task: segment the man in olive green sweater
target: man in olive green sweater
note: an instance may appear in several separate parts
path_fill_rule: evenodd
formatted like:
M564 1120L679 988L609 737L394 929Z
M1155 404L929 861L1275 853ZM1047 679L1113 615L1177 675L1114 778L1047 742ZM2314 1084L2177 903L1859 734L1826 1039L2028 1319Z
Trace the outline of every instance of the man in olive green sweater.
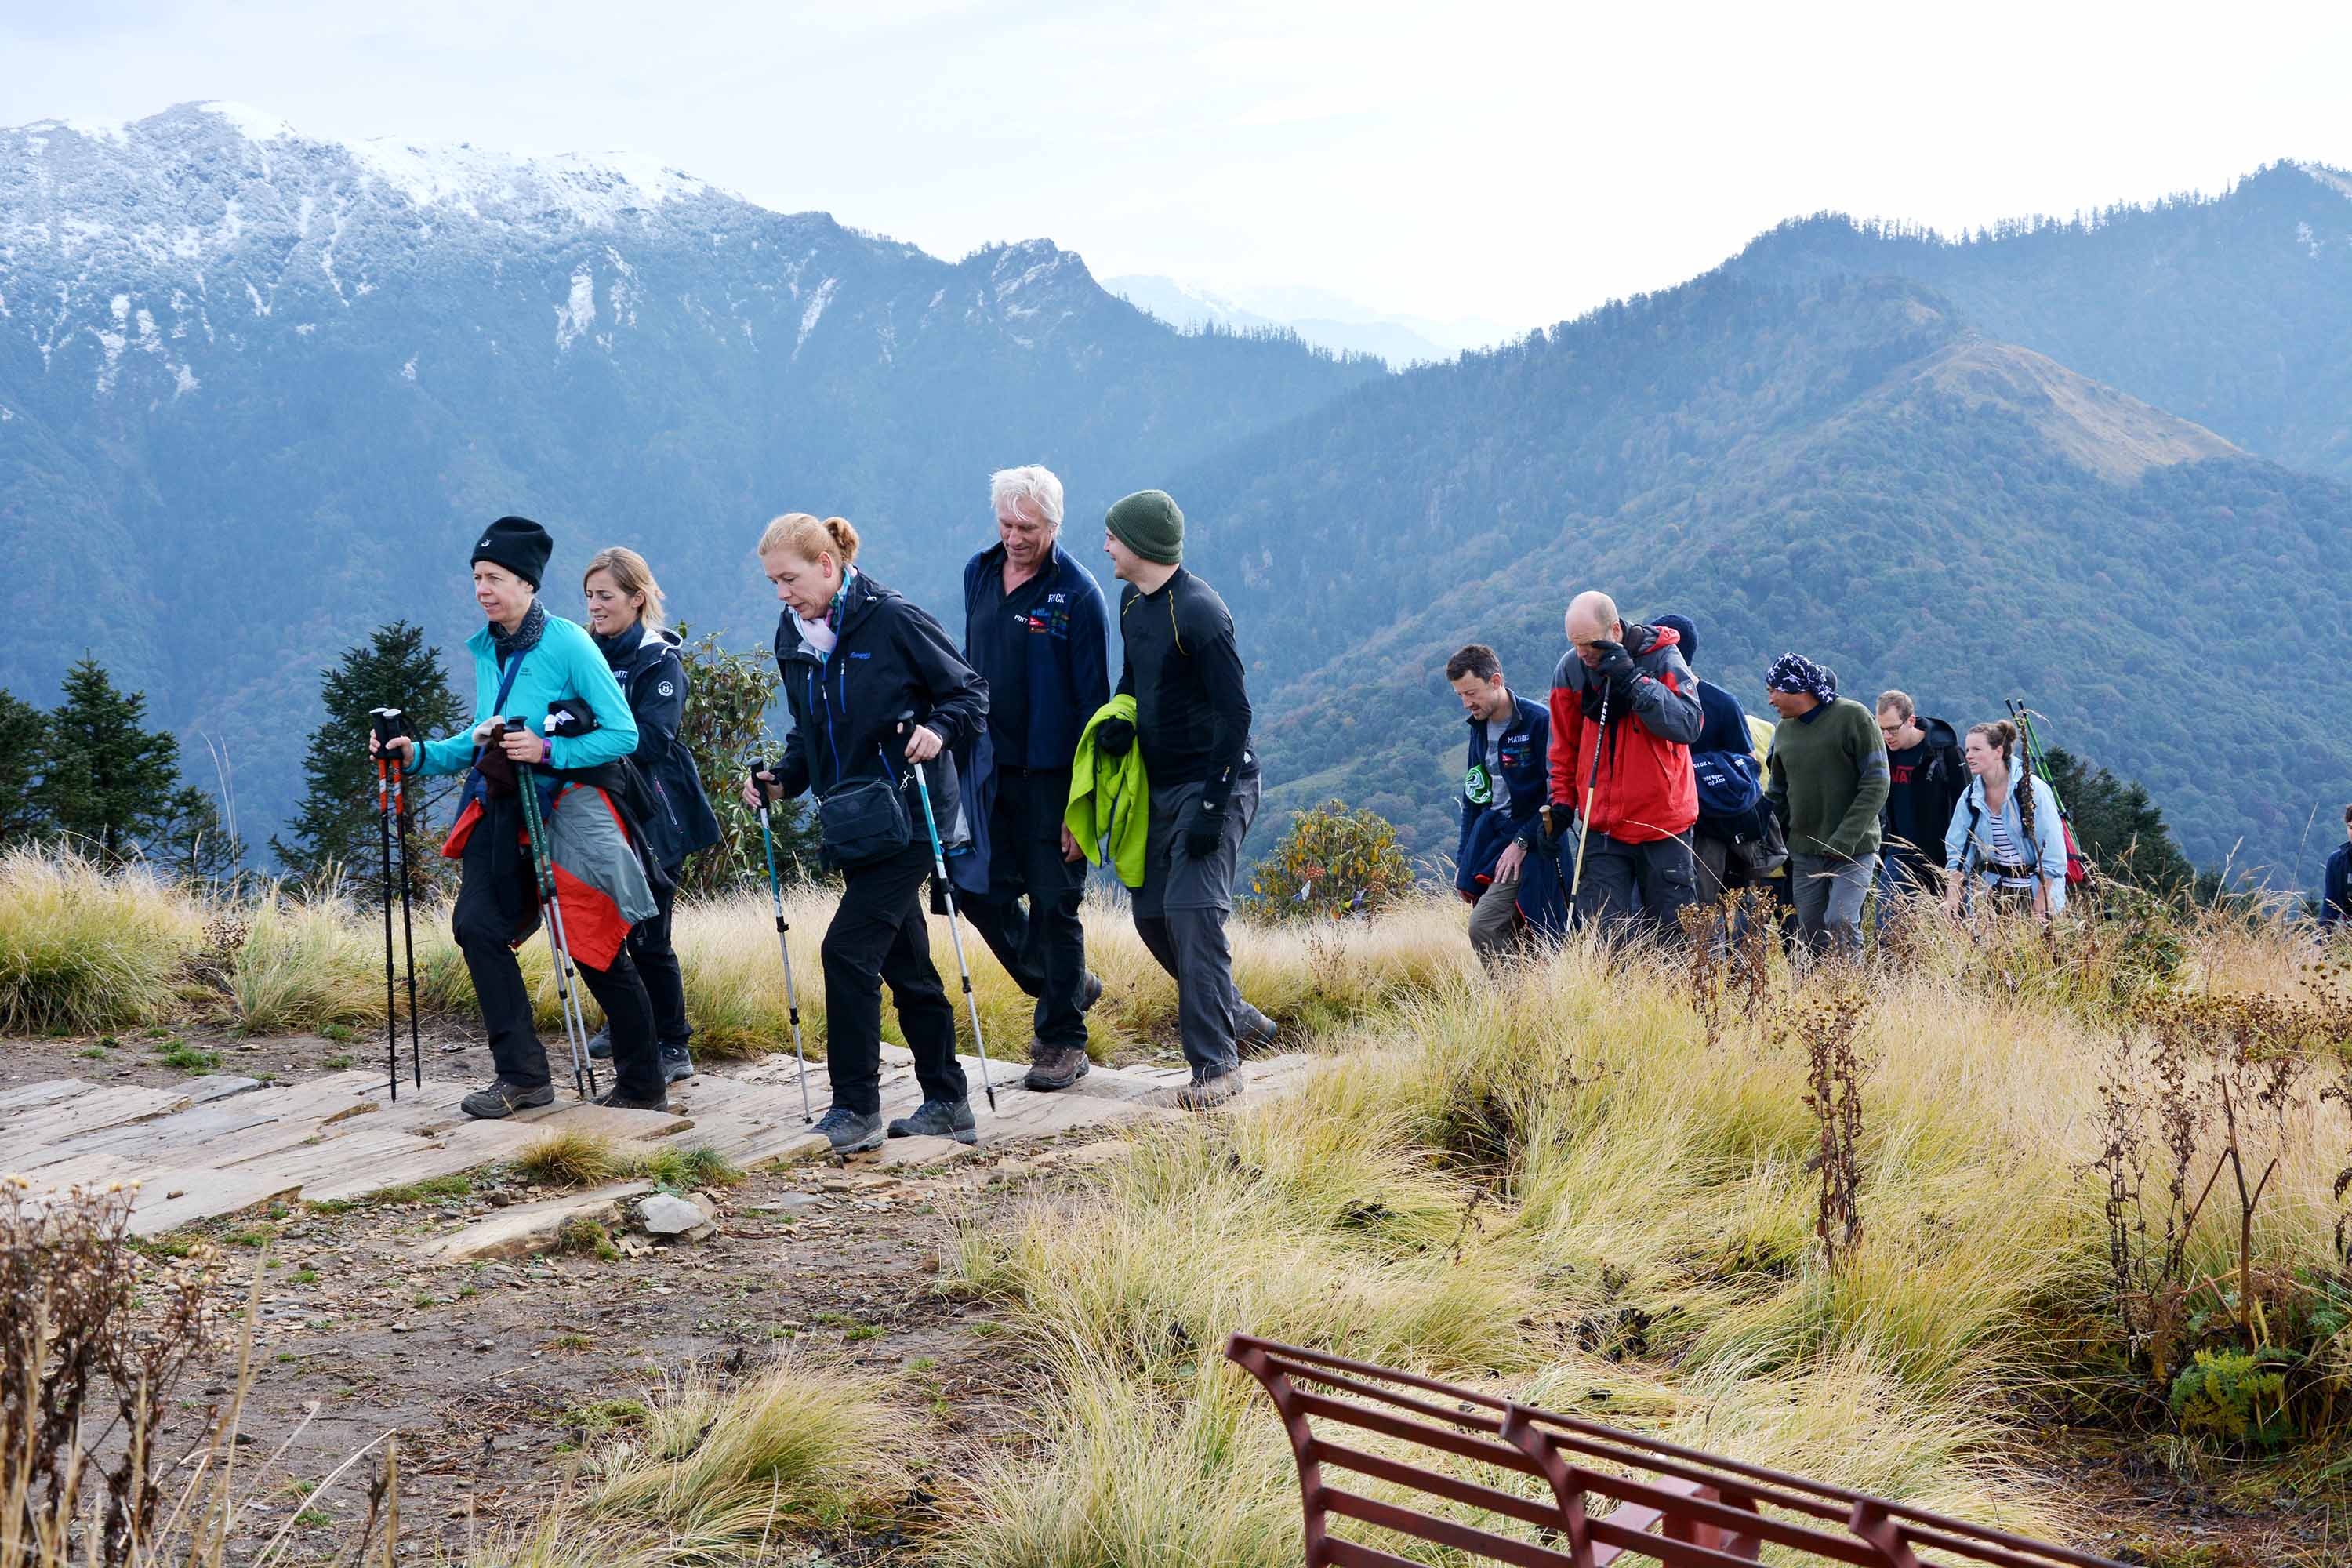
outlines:
M1767 678L1768 700L1780 717L1769 759L1767 797L1787 837L1791 894L1801 935L1817 959L1834 950L1845 956L1859 956L1861 910L1874 875L1880 841L1880 812L1888 793L1890 778L1884 738L1869 708L1837 694L1835 673L1793 652L1776 661Z

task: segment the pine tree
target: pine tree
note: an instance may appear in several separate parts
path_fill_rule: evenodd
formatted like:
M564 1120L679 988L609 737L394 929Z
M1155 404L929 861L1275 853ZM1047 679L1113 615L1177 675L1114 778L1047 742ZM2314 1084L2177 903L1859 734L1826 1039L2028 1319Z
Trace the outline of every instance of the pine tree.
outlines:
M2046 754L2053 786L2070 814L2082 852L2103 875L2155 891L2172 892L2191 884L2196 874L2144 785L2125 783L2104 768L2095 769L2062 748L2053 748Z
M144 693L118 691L98 660L87 655L68 670L64 684L64 700L47 717L40 780L31 794L44 828L111 866L143 852L180 814L179 742L172 733L144 729Z
M34 798L47 731L47 718L43 711L0 688L0 849L26 841L38 835L44 820Z
M311 734L304 765L307 791L294 820L290 844L273 837L270 847L289 869L299 877L320 877L340 867L347 887L364 900L381 900L383 891L375 764L366 748L373 709L399 707L420 739L446 735L462 726L467 716L448 681L438 649L426 646L421 628L398 620L376 629L367 643L347 649L337 666L321 671L321 703L328 717ZM425 780L411 775L407 791L411 827L407 847L413 897L428 895L448 872L425 824L455 793L457 779Z

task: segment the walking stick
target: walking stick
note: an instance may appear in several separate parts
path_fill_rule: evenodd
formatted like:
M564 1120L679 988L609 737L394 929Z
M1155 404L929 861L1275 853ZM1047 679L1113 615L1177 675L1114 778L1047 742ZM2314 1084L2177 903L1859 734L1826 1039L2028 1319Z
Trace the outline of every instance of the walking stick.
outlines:
M972 983L961 938L961 926L929 790L927 775L921 763L913 763L908 770L916 784L934 859L935 885L947 904L947 912L963 993L973 1032L986 1098L992 1111L997 1107ZM900 718L901 733L914 720L911 710ZM889 762L884 754L886 772Z
M1571 904L1580 889L1591 815L1597 789L1597 779L1608 721L1610 689L1604 684L1601 689L1599 731L1596 735L1594 757L1588 779L1588 786L1580 820L1580 834L1570 894Z
M551 842L547 837L531 765L517 763L514 769L522 803L527 845L531 854L539 897L550 918L550 942L553 956L560 1007L572 1061L575 1089L584 1099L593 1096L596 1087L592 1058L587 1057L584 1011L578 998L554 875ZM506 721L509 729L528 729L520 718Z
M814 1121L807 1079L807 1067L788 940L788 926L781 894L781 884L773 849L769 800L766 787L761 784L761 773L772 772L755 758L751 780L760 805L758 809L771 892L774 923L783 963L791 1031L798 1066L799 1084L805 1124Z
M403 949L411 1029L412 1068L415 1086L421 1090L421 1042L414 958L412 869L409 854L404 752L389 752L393 815L392 837L398 847L397 878L403 931ZM389 708L373 710L380 736L388 732L413 739L413 731L401 710ZM392 1047L393 1094L396 1100L396 1044ZM388 862L386 874L388 893L393 874ZM387 951L389 947L389 908L387 904Z
M383 967L386 994L387 1072L390 1099L396 1104L398 1089L397 1056L397 1007L394 978L392 914L394 893L393 876L391 800L389 783L390 752L384 742L393 737L386 725L386 710L379 710L373 714L374 736L377 743L375 758L383 910Z

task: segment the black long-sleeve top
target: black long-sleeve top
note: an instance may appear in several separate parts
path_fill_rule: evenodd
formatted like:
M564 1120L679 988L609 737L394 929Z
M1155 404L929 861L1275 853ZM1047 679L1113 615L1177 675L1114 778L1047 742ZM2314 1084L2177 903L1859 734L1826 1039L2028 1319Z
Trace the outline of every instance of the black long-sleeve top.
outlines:
M1143 595L1131 584L1125 585L1119 606L1124 660L1118 692L1134 696L1138 704L1137 737L1153 788L1205 782L1219 799L1235 778L1256 773L1257 763L1249 743L1251 711L1232 617L1221 597L1204 582L1181 567L1156 593Z

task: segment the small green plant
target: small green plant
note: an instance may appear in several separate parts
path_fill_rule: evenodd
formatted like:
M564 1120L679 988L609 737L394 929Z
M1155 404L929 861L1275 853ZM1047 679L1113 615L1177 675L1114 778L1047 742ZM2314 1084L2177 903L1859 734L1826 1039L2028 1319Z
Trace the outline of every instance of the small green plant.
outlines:
M218 1053L201 1049L177 1038L167 1042L157 1053L163 1064L183 1071L201 1073L217 1070L222 1059Z
M588 1334L575 1331L567 1331L554 1336L548 1342L546 1348L551 1351L566 1352L584 1352L593 1348L593 1342Z
M420 1309L430 1308L440 1303L437 1297L428 1291L419 1291L412 1298L412 1305Z
M349 1055L345 1054L327 1058L322 1060L321 1066L330 1070L344 1070L352 1067L354 1058Z
M2293 1436L2294 1426L2285 1401L2285 1376L2265 1354L2240 1350L2211 1352L2200 1350L2174 1380L2168 1400L2169 1410L2184 1434L2265 1449L2279 1447Z
M264 1247L276 1239L277 1231L273 1226L262 1224L224 1234L222 1240L228 1245L254 1248Z
M337 1022L331 1022L322 1026L318 1032L322 1037L338 1042L349 1042L355 1037L354 1032L349 1026Z
M569 1255L592 1256L603 1261L618 1260L620 1253L607 1226L601 1222L583 1215L576 1215L565 1223L558 1236L556 1250Z
M642 1426L650 1416L649 1408L642 1400L616 1397L574 1407L564 1414L561 1424L593 1437L622 1429Z
M1349 811L1345 803L1335 798L1316 808L1297 813L1271 854L1254 869L1252 888L1259 911L1270 918L1286 921L1370 914L1408 896L1413 884L1411 867L1397 841L1394 825L1366 807Z
M292 1276L292 1282L300 1285L308 1285L316 1283L320 1278L320 1274L315 1268L304 1268Z
M104 1047L98 1046L93 1046L84 1049L78 1053L80 1058L94 1059L105 1059L108 1054Z
M325 1510L316 1508L306 1508L295 1515L295 1523L303 1527L314 1529L326 1527L333 1522L332 1516Z
M877 1325L859 1324L847 1330L845 1335L845 1342L856 1342L878 1337L885 1331Z

